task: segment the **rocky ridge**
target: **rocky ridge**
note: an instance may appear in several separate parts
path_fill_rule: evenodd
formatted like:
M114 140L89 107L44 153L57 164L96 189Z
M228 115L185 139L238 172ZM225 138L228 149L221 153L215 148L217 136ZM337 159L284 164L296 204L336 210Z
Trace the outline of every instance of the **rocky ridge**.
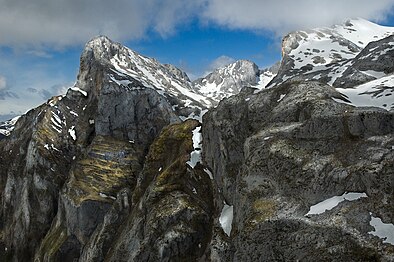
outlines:
M239 93L244 86L253 86L259 89L264 88L272 79L276 74L279 68L278 64L266 69L260 70L256 64L247 60L240 60L215 70L206 76L193 81L194 90L197 90L206 96L212 98L218 102L225 98Z
M80 70L76 84L63 96L57 96L19 118L9 136L0 141L0 189L1 195L0 258L5 261L292 261L394 261L393 191L394 159L394 113L388 106L364 107L342 90L359 90L363 86L365 94L381 88L391 74L391 37L383 34L369 44L364 40L358 49L345 37L339 42L349 50L348 57L333 56L325 68L328 74L335 74L336 67L349 62L347 70L385 72L385 76L372 78L361 85L357 74L342 74L346 86L336 86L321 73L310 79L308 75L319 69L317 65L297 70L287 68L293 52L297 47L284 43L284 56L277 76L272 79L270 88L262 89L264 80L274 76L275 68L260 70L250 61L240 61L216 71L193 84L182 71L173 66L160 64L104 37L97 37L87 44L81 56ZM348 22L343 27L350 35L356 22ZM383 97L391 102L390 97L384 93ZM340 31L337 26L330 34Z
M392 62L394 43L394 28L381 26L362 19L352 19L342 25L338 25L331 28L319 28L314 30L293 32L284 37L282 45L282 58L280 70L267 87L274 87L281 83L292 80L317 81L331 85L347 97L347 102L357 106L375 106L389 109L394 108L392 96L394 91L392 79L393 67Z

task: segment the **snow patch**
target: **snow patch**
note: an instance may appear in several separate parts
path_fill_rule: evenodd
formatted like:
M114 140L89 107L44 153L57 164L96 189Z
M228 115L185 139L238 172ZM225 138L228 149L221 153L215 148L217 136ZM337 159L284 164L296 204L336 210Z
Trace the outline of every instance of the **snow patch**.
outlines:
M117 200L115 199L117 198L109 195L107 195L101 192L99 192L99 196L103 198L109 198L113 200Z
M74 128L76 127L74 126L72 126L68 131L70 135L73 139L75 141L77 139L76 134L76 132Z
M372 216L372 213L370 213L371 216L370 225L374 227L374 230L367 233L376 236L382 239L383 239L383 243L388 243L392 245L394 245L394 225L389 223L383 223L381 219L377 217Z
M279 102L287 95L285 94L281 94L279 99L276 101Z
M383 72L380 72L372 70L368 70L364 71L360 71L363 73L376 78L380 78L385 76L387 75Z
M223 208L221 212L219 219L220 224L224 232L229 236L230 236L232 228L233 214L233 206L231 205L224 204Z
M192 140L193 138L193 146L194 150L190 153L190 160L186 162L187 164L193 168L195 167L198 162L201 162L201 146L202 136L200 132L201 130L201 126L198 126L192 131L193 135Z
M336 88L337 91L345 95L352 102L350 103L340 100L336 101L341 103L350 104L357 107L364 106L373 106L382 108L390 111L390 108L394 108L394 75L389 75L384 77L362 84L353 88Z
M86 97L88 96L88 93L87 92L83 90L78 87L74 86L74 87L69 88L74 91L79 92Z
M366 193L349 192L339 196L334 196L319 203L315 205L311 206L309 212L304 216L321 214L328 210L330 210L337 206L340 203L346 200L350 201L354 201L359 199L362 198L367 197Z
M204 168L205 174L206 172L209 176L212 181L213 179L213 175L211 171L207 168Z

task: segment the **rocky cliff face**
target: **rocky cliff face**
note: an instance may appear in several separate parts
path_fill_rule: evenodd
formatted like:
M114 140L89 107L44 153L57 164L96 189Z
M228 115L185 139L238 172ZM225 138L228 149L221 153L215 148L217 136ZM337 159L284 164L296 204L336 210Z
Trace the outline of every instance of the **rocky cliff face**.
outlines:
M17 261L34 259L48 261L61 259L70 260L77 258L85 251L88 261L92 256L104 258L108 251L108 244L104 239L92 240L101 225L103 231L124 224L157 174L168 172L160 181L160 190L169 193L176 190L175 184L169 182L175 173L179 176L188 174L195 176L196 181L187 181L189 186L210 192L210 188L199 184L206 174L200 171L188 171L185 157L194 148L190 145L195 122L188 122L172 127L176 138L159 139L159 135L164 127L181 122L179 116L187 99L189 110L204 108L197 100L200 95L176 84L181 81L173 72L166 86L156 86L158 79L166 78L167 71L149 78L136 76L144 68L136 66L144 61L149 65L157 62L140 56L104 37L99 37L88 43L81 57L81 66L77 82L68 92L66 96L55 97L46 103L21 117L11 135L1 143L2 233L3 245L2 256ZM194 207L192 212L187 211L197 199L180 194L179 205L174 208L191 219L197 214L195 219L209 224L211 208L209 195L196 205L206 209L198 212ZM155 173L150 169L147 158L160 154L164 155L162 161L155 163ZM110 60L128 54L127 58L123 58L124 65ZM154 152L151 147L155 139L161 141ZM182 149L171 148L178 139ZM97 251L87 250L90 242ZM167 215L174 221L175 212ZM102 249L95 245L96 241L102 243ZM150 212L152 207L141 202ZM102 225L107 220L116 224ZM203 241L204 237L192 241ZM175 236L173 241L180 241ZM118 220L112 221L114 215ZM157 198L160 194L152 194ZM157 201L149 198L151 202Z
M80 70L76 84L63 96L55 97L12 122L6 123L7 137L0 141L0 257L2 261L296 261L394 261L394 111L390 110L392 103L392 36L383 36L368 44L365 40L357 45L348 34L355 25L349 22L340 29L313 32L322 39L342 32L342 40L337 36L334 42L351 50L340 58L334 55L318 65L288 69L298 58L291 56L309 36L289 35L284 41L284 56L280 67L261 71L250 61L240 61L193 83L182 71L173 66L160 64L104 37L98 37L89 42L82 53ZM265 77L274 77L277 69L278 73L267 90L262 88ZM375 98L379 107L363 107L365 101L372 105Z
M293 82L255 94L250 90L221 102L218 107L204 115L203 136L204 159L215 175L215 180L227 204L234 207L233 229L230 236L228 253L234 261L277 261L316 260L326 261L393 260L392 245L383 244L368 232L374 231L370 224L371 215L379 217L388 224L393 222L393 211L392 178L393 174L394 114L381 109L367 108L357 108L339 103L332 100L341 96L332 87L314 82L307 83ZM334 196L340 196L347 192L365 193L367 197L341 203L332 210L319 214L306 215L311 206Z

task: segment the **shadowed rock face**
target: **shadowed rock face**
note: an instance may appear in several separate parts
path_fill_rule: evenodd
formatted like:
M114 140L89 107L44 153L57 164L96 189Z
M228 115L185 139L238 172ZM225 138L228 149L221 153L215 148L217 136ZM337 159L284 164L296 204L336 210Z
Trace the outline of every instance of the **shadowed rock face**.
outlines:
M221 102L218 107L204 115L203 136L204 159L215 175L215 180L227 202L234 207L233 229L229 242L234 247L227 250L235 261L256 260L263 258L268 261L287 260L303 260L312 261L318 257L324 261L341 260L392 260L393 254L390 245L383 245L367 233L373 229L369 226L370 212L386 219L386 223L393 223L393 174L394 114L381 109L369 108L356 108L334 102L331 97L341 97L333 88L316 82L305 83L294 82L255 94L247 91ZM319 215L304 216L311 206L330 197L343 194L345 192L365 192L369 197L351 202L345 201L332 211Z

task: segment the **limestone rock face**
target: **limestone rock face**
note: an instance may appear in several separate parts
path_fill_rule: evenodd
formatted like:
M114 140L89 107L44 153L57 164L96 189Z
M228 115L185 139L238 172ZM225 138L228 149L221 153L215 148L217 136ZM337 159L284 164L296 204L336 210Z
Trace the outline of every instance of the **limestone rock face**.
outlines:
M173 66L160 64L102 36L94 38L86 45L81 57L80 71L75 85L63 96L54 97L21 117L0 125L0 227L0 261L394 261L394 245L391 230L394 219L394 113L392 107L393 36L386 36L384 30L376 33L382 38L360 43L353 33L369 23L353 21L337 28L293 33L284 39L282 64L260 71L252 61L239 61L214 72L202 80L191 82L185 73ZM332 51L326 56L321 48L304 49L306 40L321 44L323 38L347 52ZM303 65L293 51L301 51L309 62ZM269 88L264 88L278 71Z
M368 233L373 230L370 224L372 214L391 224L393 220L393 174L394 114L378 108L357 108L335 102L332 98L340 98L340 94L333 88L317 82L293 82L255 94L247 90L220 103L218 107L208 112L203 118L203 149L205 162L215 175L215 181L228 204L235 206L230 242L234 249L228 248L233 261L257 261L263 259L268 261L287 260L313 260L318 257L324 261L341 260L382 260L389 261L393 259L392 246L376 242L377 238ZM334 196L341 196L346 192L365 193L367 197L352 201L344 201L330 211L306 216L311 206Z
M137 178L142 169L149 147L164 127L172 123L180 122L169 101L154 88L142 84L139 78L128 77L129 89L112 80L113 68L109 63L111 54L123 51L121 47L111 42L106 38L100 37L88 43L81 57L81 66L77 83L68 92L66 96L55 97L42 106L32 110L20 118L10 136L0 143L1 150L2 232L5 254L1 254L17 261L28 260L34 256L39 260L51 260L67 255L70 259L75 256L79 257L82 249L87 243L99 224L103 222L105 215L109 212L122 189L132 192L137 183ZM102 51L106 46L111 46L110 50Z

